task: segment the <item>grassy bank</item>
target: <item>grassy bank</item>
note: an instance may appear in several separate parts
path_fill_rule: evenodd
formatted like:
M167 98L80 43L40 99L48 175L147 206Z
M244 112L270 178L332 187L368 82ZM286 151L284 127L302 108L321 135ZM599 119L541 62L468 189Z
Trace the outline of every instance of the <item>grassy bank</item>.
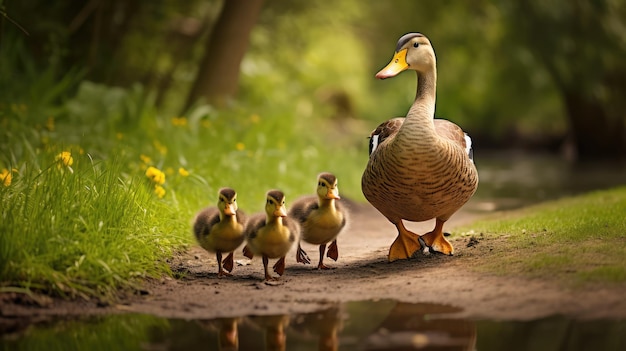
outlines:
M250 106L234 105L221 110L200 105L181 117L157 111L150 95L138 87L127 90L107 87L84 82L74 96L57 103L39 103L34 99L24 102L0 104L0 172L0 291L41 291L63 296L107 296L122 288L132 288L142 279L170 273L167 261L176 250L181 250L193 243L189 225L194 215L202 207L215 204L219 187L230 186L238 190L240 207L248 213L260 211L264 203L264 193L271 188L283 188L290 200L314 190L317 172L325 171L336 172L343 196L360 197L360 173L367 158L366 145L350 144L354 139L330 140L325 133L333 123L320 125L312 118L302 120L293 106Z
M489 258L478 263L478 270L504 275L520 275L557 280L575 285L584 285L600 283L613 284L626 284L626 186L609 190L593 192L585 195L557 200L515 211L502 213L458 229L462 233L479 238L482 242L481 246L488 245L491 251L487 254Z

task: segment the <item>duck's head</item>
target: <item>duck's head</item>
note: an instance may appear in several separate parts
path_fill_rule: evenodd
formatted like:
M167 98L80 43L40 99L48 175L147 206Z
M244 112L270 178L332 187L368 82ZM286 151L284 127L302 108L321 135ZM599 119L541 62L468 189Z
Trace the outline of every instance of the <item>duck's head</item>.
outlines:
M394 56L389 64L376 74L376 78L380 79L384 79L392 77L407 69L415 70L419 73L429 70L436 64L436 60L434 51L428 38L420 33L409 33L402 36L399 40L397 44Z
M287 212L285 204L285 197L282 191L278 190L269 190L266 195L266 201L265 210L268 217L287 217Z
M221 188L218 193L219 198L218 201L218 208L223 215L228 216L235 216L238 209L237 200L237 195L235 191L231 188Z
M319 175L318 178L317 194L320 199L329 199L327 200L336 199L340 199L337 183L337 178L333 174L324 172Z

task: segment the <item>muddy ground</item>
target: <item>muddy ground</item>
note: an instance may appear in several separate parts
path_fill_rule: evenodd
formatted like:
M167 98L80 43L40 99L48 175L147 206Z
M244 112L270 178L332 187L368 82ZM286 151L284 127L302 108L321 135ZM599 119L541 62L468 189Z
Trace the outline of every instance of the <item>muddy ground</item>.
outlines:
M78 300L66 301L39 297L37 303L5 294L0 315L0 320L25 323L53 317L126 312L137 312L172 318L199 319L234 316L281 314L313 311L334 303L370 299L395 299L406 302L425 302L454 305L464 309L458 317L518 320L526 320L558 314L579 318L626 318L625 291L616 288L570 289L551 281L535 280L512 276L504 277L475 272L472 267L496 254L490 250L499 242L479 237L453 235L451 240L456 250L455 256L429 255L410 260L387 263L388 248L395 238L395 228L368 204L352 204L351 226L339 237L339 261L326 260L334 269L326 271L319 271L295 262L295 246L287 259L286 273L278 282L264 283L261 259L256 257L251 261L243 257L239 249L236 254L236 264L232 277L218 278L215 257L195 245L189 252L175 258L171 267L181 278L166 278L146 283L141 294L123 296L114 303ZM449 231L460 224L474 220L479 215L463 209L449 221L445 229ZM432 229L432 223L408 224L409 229L422 233ZM314 264L317 264L317 247L303 244Z

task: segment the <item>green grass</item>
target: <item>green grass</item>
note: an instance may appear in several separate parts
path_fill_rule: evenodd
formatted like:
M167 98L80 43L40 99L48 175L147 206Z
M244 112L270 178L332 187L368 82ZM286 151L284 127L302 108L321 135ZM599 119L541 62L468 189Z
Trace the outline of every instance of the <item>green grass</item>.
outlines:
M336 141L325 137L333 122L320 123L315 119L302 120L293 106L247 106L238 104L219 110L206 106L198 106L182 117L157 111L151 95L139 87L126 90L83 82L73 97L59 103L38 105L36 100L19 101L15 103L0 102L0 169L11 170L11 185L0 185L0 291L38 291L60 296L113 296L118 289L133 288L145 278L170 274L167 260L178 250L183 250L193 243L190 226L194 214L204 206L215 205L218 188L232 186L238 191L240 207L248 213L260 211L265 203L264 193L271 188L281 188L287 194L287 204L296 197L314 192L317 172L332 171L338 176L342 196L360 199L360 175L367 158L365 138L358 138L359 147L353 135ZM164 196L159 197L152 182L144 173L150 165L165 173ZM64 151L71 152L73 163L69 168L57 156Z
M482 233L485 239L497 240L489 258L479 263L479 269L504 275L522 274L527 276L561 280L574 284L588 284L597 283L626 284L626 186L613 189L594 192L585 195L558 200L499 215L458 229L462 232Z

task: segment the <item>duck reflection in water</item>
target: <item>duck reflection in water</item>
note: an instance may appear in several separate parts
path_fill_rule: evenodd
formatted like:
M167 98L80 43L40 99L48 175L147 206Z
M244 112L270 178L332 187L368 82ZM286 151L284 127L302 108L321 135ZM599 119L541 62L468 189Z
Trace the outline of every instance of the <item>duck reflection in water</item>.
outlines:
M218 350L223 351L235 351L239 350L239 346L238 323L240 322L240 318L219 318L221 319L206 321L198 321L198 324L204 329L218 333Z
M264 330L265 350L270 351L282 351L286 350L286 338L285 329L289 326L290 320L289 315L275 315L271 316L253 316L248 319L256 326Z
M410 350L414 349L427 350L475 350L476 344L476 327L473 322L465 319L447 318L443 315L461 312L462 309L450 306L422 303L408 303L398 302L392 309L386 318L379 325L375 332L370 334L365 340L363 349L370 350Z

